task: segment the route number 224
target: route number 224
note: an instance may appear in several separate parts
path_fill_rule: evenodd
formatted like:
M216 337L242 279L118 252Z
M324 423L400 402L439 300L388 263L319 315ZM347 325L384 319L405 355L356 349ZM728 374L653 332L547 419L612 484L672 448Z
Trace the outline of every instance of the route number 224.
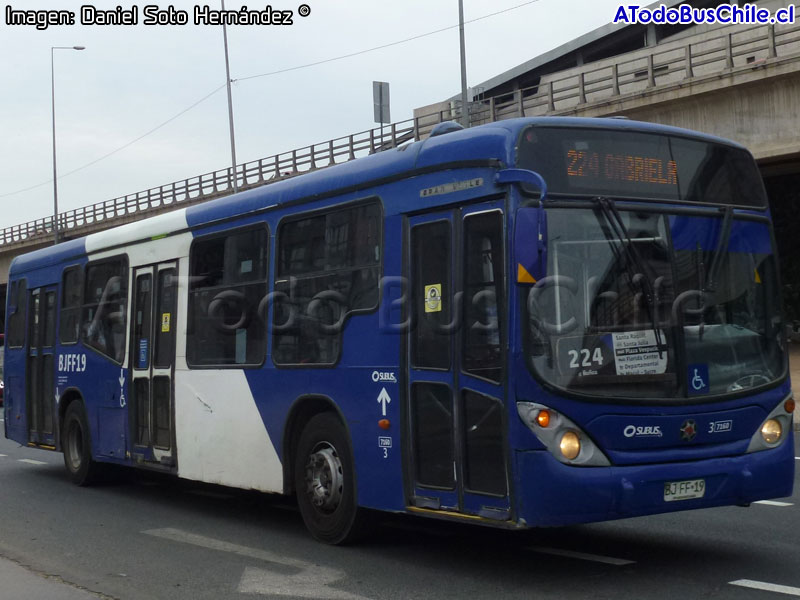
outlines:
M591 367L593 362L599 365L603 365L603 358L601 348L597 347L592 353L589 349L573 350L569 350L568 353L570 359L569 368Z

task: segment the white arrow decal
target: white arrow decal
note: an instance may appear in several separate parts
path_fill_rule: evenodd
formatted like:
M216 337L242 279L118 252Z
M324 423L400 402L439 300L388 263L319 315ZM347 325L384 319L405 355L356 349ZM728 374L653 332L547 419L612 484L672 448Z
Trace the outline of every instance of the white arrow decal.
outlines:
M123 387L125 382L124 371L123 369L120 370L120 374L119 381L120 387Z
M377 399L378 403L380 403L382 411L382 416L386 416L386 407L388 403L391 403L391 399L385 387L381 391Z
M289 596L295 598L306 598L316 600L367 600L366 598L341 590L329 587L329 585L345 578L345 573L329 568L317 566L310 566L297 573L291 574L276 572L254 567L246 567L239 584L237 592L244 594L254 594L268 596Z
M258 548L248 547L176 529L167 528L143 531L142 533L160 538L201 547L263 562L265 568L247 566L241 578L238 593L301 598L335 600L367 600L367 598L328 586L344 581L347 576L345 572Z

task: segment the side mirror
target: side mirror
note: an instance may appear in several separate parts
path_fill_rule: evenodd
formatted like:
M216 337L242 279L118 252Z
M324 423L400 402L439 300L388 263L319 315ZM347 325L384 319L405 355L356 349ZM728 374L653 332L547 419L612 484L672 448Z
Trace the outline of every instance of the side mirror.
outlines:
M536 284L538 280L545 276L547 264L547 215L541 203L536 207L523 207L518 209L515 216L514 245L514 256L517 267L517 275L516 280L518 284Z
M515 183L519 184L523 191L528 191L532 188L539 193L539 199L541 203L547 199L547 184L543 177L537 172L525 169L513 168L508 168L497 172L495 179L495 183L499 185Z

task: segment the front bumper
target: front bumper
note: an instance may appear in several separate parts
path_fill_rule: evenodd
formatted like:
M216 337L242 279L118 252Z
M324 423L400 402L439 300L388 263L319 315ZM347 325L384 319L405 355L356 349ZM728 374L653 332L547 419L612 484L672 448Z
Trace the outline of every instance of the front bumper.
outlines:
M533 527L554 526L600 521L715 506L747 504L759 500L790 496L793 488L795 465L793 435L789 435L779 448L737 456L666 464L601 467L575 467L560 463L547 451L521 451L516 454L518 517L520 524ZM704 498L668 502L664 501L664 483L704 478L706 485Z

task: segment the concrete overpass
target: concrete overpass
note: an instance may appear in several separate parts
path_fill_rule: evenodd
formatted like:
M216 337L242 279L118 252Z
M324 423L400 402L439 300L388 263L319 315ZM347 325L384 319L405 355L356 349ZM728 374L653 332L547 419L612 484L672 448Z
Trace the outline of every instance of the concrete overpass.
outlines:
M732 139L748 147L762 165L797 157L800 152L800 38L800 24L788 26L720 26L691 33L631 52L555 72L534 73L536 84L486 98L478 97L470 105L470 125L521 116L563 115L593 117L617 115L697 130ZM447 101L415 110L424 132L445 115L454 116L460 108L457 101ZM522 80L533 75L528 72L515 78Z

